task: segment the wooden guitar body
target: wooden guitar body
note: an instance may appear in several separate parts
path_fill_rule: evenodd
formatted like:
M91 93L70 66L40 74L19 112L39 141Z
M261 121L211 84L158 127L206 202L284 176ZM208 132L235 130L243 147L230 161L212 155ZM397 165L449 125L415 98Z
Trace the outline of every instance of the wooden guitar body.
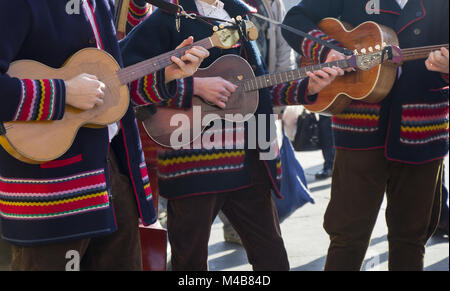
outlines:
M104 127L121 119L129 108L129 94L127 85L122 85L116 74L120 67L112 56L105 52L94 48L87 48L78 52L70 58L62 68L55 69L31 60L23 60L12 63L7 74L20 79L58 79L69 80L83 73L95 75L106 84L104 104L93 109L84 111L67 106L63 119L56 121L41 121L9 122L5 123L6 134L0 137L0 143L8 153L22 161L34 164L38 164L56 159L65 153L71 146L80 127L85 126Z
M385 98L392 88L396 78L398 65L391 62L386 62L369 70L358 70L355 72L347 73L343 76L336 78L336 80L320 92L317 102L313 104L304 106L308 111L324 114L337 114L341 112L349 105L352 100L357 100L375 104ZM363 49L374 48L378 45L380 46L393 45L398 46L398 39L396 34L392 29L374 22L366 22L353 29L334 18L326 18L319 23L319 28L328 35L337 40L348 49L361 51Z
M200 137L203 130L207 127L209 123L217 119L221 119L236 122L245 122L250 118L235 119L229 120L226 115L230 114L236 117L235 114L241 114L245 117L256 112L259 101L259 95L258 91L245 92L238 89L229 99L226 109L222 109L214 105L208 104L199 97L194 97L192 103L192 107L184 110L165 107L158 107L156 113L148 117L143 123L148 135L156 142L165 147L174 147L175 143L177 147L186 146ZM243 80L254 78L254 73L251 67L245 60L238 56L232 55L227 55L219 58L207 68L198 70L194 77L212 77L219 76L232 83L237 84ZM181 140L171 141L172 135L176 129L177 136L190 136L189 141L184 144ZM180 122L170 123L178 119L177 115L187 122ZM201 124L201 131L195 130L199 127L195 124Z

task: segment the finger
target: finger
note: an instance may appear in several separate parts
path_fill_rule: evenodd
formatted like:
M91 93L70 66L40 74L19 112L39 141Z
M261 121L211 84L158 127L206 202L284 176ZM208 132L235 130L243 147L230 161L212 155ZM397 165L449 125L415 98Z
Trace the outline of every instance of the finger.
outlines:
M82 76L87 78L89 79L98 80L97 76L85 73L83 74L82 75Z
M442 55L440 51L439 51L435 54L434 58L434 62L436 65L445 66L448 62L448 61L445 56Z
M443 47L442 46L441 51L442 55L447 58L448 61L449 58L449 50Z
M104 100L100 98L97 98L95 102L95 105L103 105L104 104Z
M193 44L194 38L191 36L186 39L177 47L175 48L177 49L188 46L192 44Z
M307 72L307 76L310 78L310 82L312 81L314 83L320 83L320 81L321 79L314 74L310 72Z
M226 104L228 102L229 98L225 96L221 96L219 100L219 102L222 102Z
M320 71L315 71L314 74L320 78L326 79L329 78L329 77L328 73L322 70L318 70Z
M222 109L225 109L226 107L226 103L218 101L218 102L215 103L216 105Z
M428 70L433 71L434 71L433 65L429 59L427 59L425 63L426 66Z
M200 58L197 57L191 54L186 54L188 55L184 55L181 59L183 62L188 63L199 64L201 62Z
M103 91L105 91L106 87L106 86L103 82L99 82L99 87L98 88Z
M333 68L336 72L337 70L338 76L343 76L345 73L346 72L342 69L338 67L334 66Z
M177 65L181 70L185 71L186 67L186 64L180 59L176 57L172 56L171 59L171 61Z
M338 73L335 69L331 68L324 68L323 71L329 74L330 76L331 74L331 77L335 78L338 74Z
M223 85L224 84L225 89L231 93L234 93L236 90L238 86L237 86L230 82L226 80L222 80L224 81Z
M232 95L232 93L226 89L224 89L219 93L223 96L228 97Z
M209 51L201 47L197 47L197 46L191 49L186 52L189 53L203 59L209 57Z
M97 89L95 96L99 98L104 98L105 94L104 93L101 89Z

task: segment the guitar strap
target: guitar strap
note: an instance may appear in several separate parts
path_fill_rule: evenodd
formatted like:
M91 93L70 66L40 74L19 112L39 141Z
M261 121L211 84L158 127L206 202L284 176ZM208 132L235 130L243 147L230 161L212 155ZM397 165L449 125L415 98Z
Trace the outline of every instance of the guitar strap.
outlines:
M354 54L353 51L347 49L342 47L337 46L329 42L322 40L302 31L286 25L282 23L264 16L257 13L252 13L252 15L256 17L276 25L282 28L283 29L302 37L307 38L311 40L324 46L337 51L347 56L350 56Z
M282 23L264 16L257 13L252 13L252 15L265 21L275 24L283 29L302 37L307 38L311 40L329 48L337 51L347 56L350 56L354 54L353 51L347 49L322 40L302 31L286 25ZM207 21L209 20L227 22L225 21L206 17L190 13L186 13L181 5L172 4L167 1L163 0L144 0L147 2L161 9L170 14L174 15L178 18L184 16L187 18L196 19Z

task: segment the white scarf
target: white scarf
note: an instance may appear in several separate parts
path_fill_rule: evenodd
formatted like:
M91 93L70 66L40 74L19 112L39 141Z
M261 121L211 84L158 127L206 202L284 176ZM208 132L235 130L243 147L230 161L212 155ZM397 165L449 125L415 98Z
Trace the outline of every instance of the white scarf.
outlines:
M396 0L401 9L403 9L407 3L409 1L407 0Z

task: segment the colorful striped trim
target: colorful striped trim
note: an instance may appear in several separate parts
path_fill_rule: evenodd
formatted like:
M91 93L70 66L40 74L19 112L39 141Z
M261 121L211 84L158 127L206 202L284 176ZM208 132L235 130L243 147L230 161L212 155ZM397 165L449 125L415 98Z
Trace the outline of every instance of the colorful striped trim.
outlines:
M55 109L59 88L58 80L49 80L45 79L41 80L35 80L26 79L20 80L21 86L21 95L18 108L13 120L16 121L34 121L53 120L58 114Z
M189 79L180 79L176 81L177 87L177 89L175 95L167 101L167 107L174 108L188 108L191 106L191 102L187 100L189 99L187 97L189 93L187 89L188 86L187 81Z
M162 179L170 179L197 174L216 173L240 170L244 168L245 150L235 151L213 152L204 154L200 154L175 157L158 157L158 177Z
M402 106L402 116L400 132L400 141L405 144L414 145L422 145L441 140L449 139L449 106L448 101L436 104L408 104Z
M379 127L380 112L381 104L371 104L362 102L354 101L350 105L343 113L333 116L332 120L333 120L332 128L335 130L345 131L359 133L368 133L378 131Z
M0 214L4 217L16 219L38 219L51 218L72 215L95 210L103 209L109 207L109 197L105 179L104 170L97 170L62 178L54 179L17 179L0 177Z
M158 80L157 72L155 72L131 83L131 95L135 104L139 105L156 104L165 101L160 95L157 88Z
M449 83L449 74L441 73L441 75L443 79L446 83Z
M308 57L316 63L323 63L330 50L330 49L305 37L301 45L301 50L304 56ZM320 30L315 29L307 33L310 35L325 41L327 41L337 45L337 41L330 37Z
M296 81L288 82L272 87L271 91L273 98L273 104L276 106L297 105L306 103L305 100L306 100L305 91L304 89L302 90L304 80L298 80Z
M129 6L127 18L127 24L132 28L133 28L138 25L148 17L151 15L152 9L151 5L144 2L142 2L142 4L136 2L136 0L131 0Z
M276 164L277 172L277 178L276 176L277 181L281 181L282 179L282 165L281 160L278 160Z
M144 187L145 195L147 200L151 200L152 198L152 190L150 184L149 176L148 174L148 170L145 162L140 163L140 167L141 175Z

